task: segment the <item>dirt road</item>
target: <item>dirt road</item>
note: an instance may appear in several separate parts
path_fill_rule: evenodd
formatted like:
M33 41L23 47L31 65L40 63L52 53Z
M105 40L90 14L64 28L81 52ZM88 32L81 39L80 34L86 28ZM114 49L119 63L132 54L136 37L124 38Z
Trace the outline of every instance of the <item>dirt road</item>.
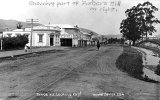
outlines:
M117 69L115 65L116 60L118 56L122 53L123 49L121 46L114 45L116 46L104 46L100 48L100 51L96 51L96 47L78 48L73 48L69 50L61 51L54 53L35 54L31 55L33 57L22 57L15 59L2 62L0 66L0 99L5 100L65 100L97 100L100 98L99 100L156 100L157 94L156 85L151 83L144 82L140 80L133 78L122 72ZM63 97L59 96L63 94Z

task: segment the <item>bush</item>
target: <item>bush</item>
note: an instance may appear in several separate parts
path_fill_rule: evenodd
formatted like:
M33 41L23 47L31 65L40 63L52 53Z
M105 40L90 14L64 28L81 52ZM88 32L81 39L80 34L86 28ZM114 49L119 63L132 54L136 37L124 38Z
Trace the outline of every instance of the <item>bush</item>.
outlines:
M28 37L27 39L26 35L19 35L16 37L4 37L3 40L3 50L12 50L24 48L25 44L29 43L28 42Z
M118 58L116 62L116 64L117 68L118 68L123 71L128 73L129 74L135 77L136 77L140 78L143 74L143 67L142 63L143 63L141 54L138 54L137 51L134 50L130 47L124 47L124 51ZM133 52L134 51L136 52Z

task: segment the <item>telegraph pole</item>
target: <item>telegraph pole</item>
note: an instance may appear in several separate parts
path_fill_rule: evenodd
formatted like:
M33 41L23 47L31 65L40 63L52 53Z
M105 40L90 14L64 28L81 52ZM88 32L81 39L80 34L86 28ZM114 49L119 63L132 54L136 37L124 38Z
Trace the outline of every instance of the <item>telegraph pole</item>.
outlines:
M1 40L1 52L3 49L3 33L2 31Z
M32 39L33 27L33 23L38 23L38 19L32 19L34 18L30 19L27 19L26 22L31 24L31 28L30 41L30 49L32 53Z

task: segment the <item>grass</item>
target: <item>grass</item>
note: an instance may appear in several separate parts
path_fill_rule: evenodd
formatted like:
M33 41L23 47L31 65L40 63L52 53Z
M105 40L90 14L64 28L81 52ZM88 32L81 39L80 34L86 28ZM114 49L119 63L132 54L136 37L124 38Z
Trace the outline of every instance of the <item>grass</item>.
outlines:
M148 40L144 40L136 44L136 46L138 46L146 42L149 42L160 45L160 40L158 39L146 39Z
M156 54L158 54L158 57L160 57L160 49L156 48L157 47L153 47L142 45L140 45L140 47L151 50L152 51ZM155 71L155 75L156 74L160 76L160 65L155 66L157 67L153 66L144 66L149 68L148 69ZM160 42L159 40L159 44L160 46Z
M142 66L143 60L142 62L142 57L141 53L140 53L136 50L128 46L124 46L124 50L123 52L118 58L116 62L116 66L121 70L128 73L129 74L135 77L141 77L143 74L143 70L142 72L143 68L143 64Z
M123 52L118 58L116 61L116 67L122 71L127 73L131 76L139 79L145 81L150 82L157 83L156 81L152 80L147 77L144 78L142 77L143 73L143 67L144 67L143 65L142 54L135 49L130 47L131 46L123 46Z
M151 50L159 55L160 58L160 49L159 49L155 47L143 46L145 45L141 46L143 45L139 46L139 47L144 48L150 50Z

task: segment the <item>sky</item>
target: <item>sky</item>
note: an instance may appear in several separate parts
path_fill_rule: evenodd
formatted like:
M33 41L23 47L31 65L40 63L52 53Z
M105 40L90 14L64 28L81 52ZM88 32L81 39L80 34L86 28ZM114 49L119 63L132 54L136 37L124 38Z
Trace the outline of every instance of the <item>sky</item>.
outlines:
M146 1L147 1L147 0L1 0L0 3L0 13L1 11L0 19L10 20L11 19L25 22L27 18L28 19L32 18L34 19L38 19L40 24L49 24L47 23L54 24L64 24L77 25L80 27L86 28L94 31L98 33L99 34L107 35L108 34L119 34L120 32L119 28L120 26L121 21L126 18L125 13L126 9L128 9L132 7L137 5L138 3L142 3ZM155 14L155 15L160 21L160 4L160 0L148 0L148 2L149 1L155 6L159 9ZM160 33L160 25L155 26L157 30L156 34ZM93 2L97 2L95 6ZM114 4L110 3L114 1ZM90 3L88 2L92 2L92 4ZM44 5L39 5L42 4Z

